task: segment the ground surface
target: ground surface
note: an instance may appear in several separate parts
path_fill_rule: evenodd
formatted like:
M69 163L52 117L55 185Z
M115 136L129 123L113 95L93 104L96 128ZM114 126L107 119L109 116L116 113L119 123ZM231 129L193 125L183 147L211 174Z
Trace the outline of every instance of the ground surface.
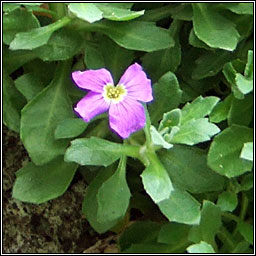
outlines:
M6 253L105 253L117 252L116 241L116 236L110 232L103 235L99 235L91 228L81 212L81 207L86 185L84 181L79 176L75 178L67 192L61 197L40 205L29 204L20 202L11 197L13 184L15 180L15 172L25 164L29 159L28 155L16 133L10 131L5 127L3 127L3 217L3 252Z

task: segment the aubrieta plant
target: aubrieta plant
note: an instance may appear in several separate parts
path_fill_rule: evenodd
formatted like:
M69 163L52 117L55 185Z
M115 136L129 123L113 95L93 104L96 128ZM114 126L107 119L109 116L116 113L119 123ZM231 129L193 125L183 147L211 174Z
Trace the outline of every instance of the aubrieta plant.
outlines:
M253 91L253 3L174 3L126 3L25 3L3 2L3 121L8 128L18 133L31 159L17 172L12 197L26 203L40 204L60 196L67 190L75 175L86 181L82 212L94 230L99 233L111 231L121 236L117 242L121 253L253 253Z
M73 79L80 88L91 90L76 106L75 111L82 117L85 122L90 122L95 116L104 112L109 109L109 121L110 127L124 139L129 137L132 133L141 129L145 126L146 118L144 108L138 101L148 102L153 99L152 95L151 82L143 71L141 66L135 63L127 69L117 85L115 86L110 72L105 69L93 70L84 71L84 72L77 71L72 74Z

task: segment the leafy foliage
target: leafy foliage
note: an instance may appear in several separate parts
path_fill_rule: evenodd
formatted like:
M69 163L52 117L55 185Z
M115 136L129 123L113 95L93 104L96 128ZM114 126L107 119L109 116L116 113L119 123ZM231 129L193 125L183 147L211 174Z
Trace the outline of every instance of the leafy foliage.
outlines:
M3 123L19 134L32 161L17 171L12 197L24 202L39 204L60 196L67 190L77 170L81 172L88 185L85 190L82 212L96 232L103 233L110 230L121 235L118 244L121 253L249 253L253 253L253 193L253 78L254 74L253 59L253 3L247 3L102 3L55 3L3 3ZM116 85L125 70L135 62L141 64L152 84L153 100L145 106L147 121L143 131L138 131L123 141L109 129L107 115L103 114L86 123L72 111L79 99L85 96L86 91L77 88L72 80L72 71L105 68L110 71ZM143 217L138 221L133 209Z
M22 201L39 204L62 195L64 193L71 182L77 168L77 164L71 163L65 163L62 156L60 156L46 164L41 166L37 166L31 162L21 169L16 173L17 177L13 189L13 197Z

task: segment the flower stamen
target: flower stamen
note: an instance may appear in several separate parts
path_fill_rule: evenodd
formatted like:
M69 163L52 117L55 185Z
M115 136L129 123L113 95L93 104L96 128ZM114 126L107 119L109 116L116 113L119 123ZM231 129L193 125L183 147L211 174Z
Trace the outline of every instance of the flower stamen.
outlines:
M107 84L104 88L103 96L106 101L109 102L117 103L123 100L123 98L127 93L125 87L123 85L119 85L115 86L111 84Z

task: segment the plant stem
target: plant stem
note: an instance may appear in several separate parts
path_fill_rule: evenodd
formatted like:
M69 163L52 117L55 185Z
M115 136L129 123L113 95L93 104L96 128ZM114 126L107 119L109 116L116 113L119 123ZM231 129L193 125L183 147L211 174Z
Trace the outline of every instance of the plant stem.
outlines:
M144 162L140 154L140 148L139 146L131 145L125 145L125 143L123 146L123 150L126 155L130 157L139 159L140 161Z
M247 210L248 204L248 199L246 195L244 194L246 193L242 193L242 203L241 207L240 216L241 220L244 220Z
M248 204L248 199L246 195L244 194L246 193L242 193L242 197L241 208L239 216L240 216L240 221L243 221L246 215ZM235 236L237 234L238 230L238 226L237 225L233 232L233 236Z
M149 150L154 151L151 135L150 129L151 123L150 118L146 105L144 105L145 112L146 116L146 124L144 128L145 135L146 139L146 145Z
M241 219L235 215L231 213L227 212L223 212L222 215L223 216L238 223L239 221L240 223Z
M223 225L221 229L217 234L218 238L222 241L223 245L227 245L228 246L230 250L228 251L231 251L235 246L235 244L234 243L231 235Z
M69 23L70 23L72 19L70 17L66 16L63 17L55 22L49 25L48 24L48 28L52 30L53 31L55 31L65 26Z
M56 18L59 19L65 16L66 14L66 10L65 3L49 3L49 6L50 10L54 11L56 14Z

